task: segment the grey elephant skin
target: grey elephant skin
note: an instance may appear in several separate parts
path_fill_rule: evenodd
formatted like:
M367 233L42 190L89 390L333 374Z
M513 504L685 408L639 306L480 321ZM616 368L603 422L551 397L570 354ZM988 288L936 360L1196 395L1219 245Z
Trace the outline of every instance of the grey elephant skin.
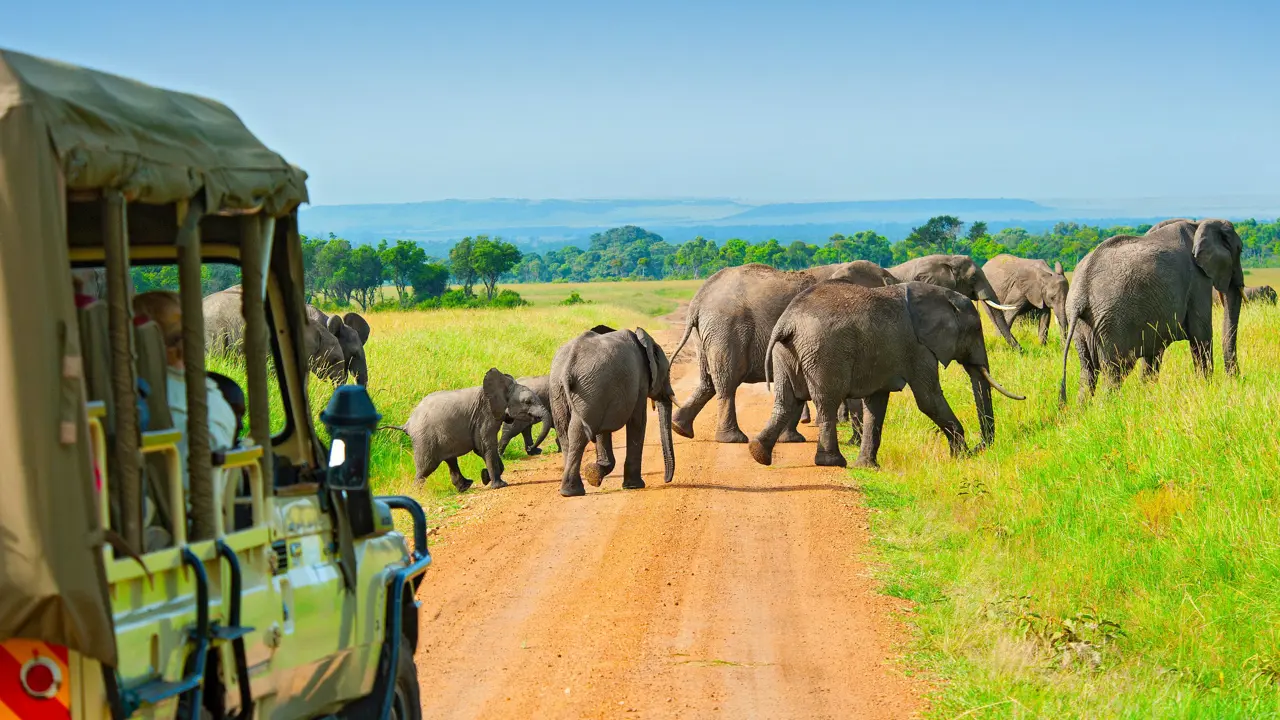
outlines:
M969 256L937 254L913 259L887 270L901 282L915 281L928 283L955 291L976 302L981 302L1002 312L1010 311L1013 307L1002 305L997 294L982 269ZM1023 348L1013 336L1003 315L991 314L993 323L1012 349L1021 352Z
M748 446L754 461L769 466L778 436L800 412L800 402L810 399L814 402L819 435L814 463L821 466L846 466L836 438L836 408L847 398L863 398L864 426L857 466L875 468L890 393L910 386L918 408L944 432L954 457L968 452L963 427L946 401L939 380L939 366L959 362L969 375L980 424L983 447L995 441L995 421L991 392L993 388L1014 399L1025 399L1002 388L990 375L980 315L968 297L928 283L910 282L879 288L866 288L839 280L824 282L799 294L778 320L768 344L771 375L776 384L774 408L769 422Z
M1158 375L1164 351L1171 342L1189 340L1195 369L1204 377L1213 372L1212 296L1215 290L1222 293L1224 305L1223 340L1224 366L1229 375L1237 372L1236 340L1244 283L1240 259L1242 243L1231 222L1218 219L1199 220L1172 219L1156 224L1143 236L1124 235L1108 238L1087 255L1075 269L1067 302L1068 346L1064 348L1059 400L1066 403L1066 369L1072 339L1080 361L1080 400L1094 394L1100 373L1110 385L1118 385L1141 359L1144 365L1143 376L1149 380Z
M1038 321L1038 338L1041 345L1047 345L1051 318L1056 316L1063 339L1067 333L1066 305L1069 283L1059 262L1052 269L1044 260L1020 258L1009 254L1000 254L988 260L981 269L995 292L999 303L1017 309L1000 311L984 303L984 308L994 324L997 320L997 314L1002 312L1005 323L1011 327L1019 317L1027 316Z
M404 425L381 428L400 430L410 437L413 447L416 480L421 485L443 462L447 464L453 486L459 493L471 488L472 481L463 476L457 462L459 457L473 452L484 460L486 466L482 473L482 482L494 488L506 487L507 483L502 478L504 467L497 438L499 429L504 420L535 420L543 418L547 410L533 391L521 385L511 376L491 367L487 372L480 386L462 389L438 391L425 396L415 408Z
M677 410L673 423L675 432L690 439L694 437L693 422L704 406L714 397L718 399L719 411L715 440L727 443L745 443L748 439L738 425L735 404L736 392L740 384L763 382L765 378L765 347L778 317L798 293L838 273L848 281L873 286L883 286L897 281L876 264L865 261L818 266L799 272L782 271L757 263L722 269L711 276L698 290L689 306L684 334L672 357L677 357L694 331L698 333L702 348L699 354L699 384L687 401ZM779 439L783 442L805 442L793 425ZM797 420L797 424L806 419L807 405Z
M498 451L502 452L517 435L522 435L524 440L524 449L527 455L534 456L542 453L540 446L554 425L552 414L548 413L541 418L541 429L535 441L532 432L532 428L536 421L532 419L524 420L513 420L502 425ZM530 389L547 409L551 407L549 375L519 377L517 383Z
M603 334L587 331L558 348L553 360L550 375L552 412L564 455L564 466L560 494L567 497L585 495L584 479L595 487L614 469L612 433L626 427L626 453L622 488L633 489L645 487L641 467L647 420L647 400L657 407L660 439L664 460L664 482L670 483L674 477L675 463L672 434L672 409L674 394L670 384L670 363L663 349L640 327L633 332L625 329ZM584 466L583 457L587 444L594 439L597 447L597 460Z
M1263 286L1244 287L1242 293L1242 300L1243 304L1259 303L1273 305L1277 305L1277 292L1270 285L1261 285ZM1223 305L1223 294L1215 290L1213 297L1214 305Z
M365 346L370 334L370 328L366 320L357 313L350 312L342 316L335 315L329 316L309 304L306 309L309 321L320 324L337 340L341 350L343 361L342 382L345 382L346 375L351 375L359 385L366 385L368 380L368 365Z

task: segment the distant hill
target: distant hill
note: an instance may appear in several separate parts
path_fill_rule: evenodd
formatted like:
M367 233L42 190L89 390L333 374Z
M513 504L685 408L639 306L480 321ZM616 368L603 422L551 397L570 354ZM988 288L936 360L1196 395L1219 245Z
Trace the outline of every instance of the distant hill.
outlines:
M937 215L954 215L967 222L985 220L993 231L1016 225L1034 233L1051 227L1058 221L1110 225L1152 222L1174 216L1274 219L1280 215L1280 195L1204 199L1152 198L1129 200L1081 200L1035 201L1023 199L909 199L868 201L752 204L728 199L535 200L521 199L447 200L394 204L337 205L304 207L299 215L303 234L335 234L357 243L372 243L384 238L416 240L437 256L464 235L497 234L528 250L543 251L571 244L584 246L591 234L622 225L639 225L677 244L698 235L719 241L734 237L752 241L766 240L820 242L833 234L872 229L893 240L904 238L912 228Z

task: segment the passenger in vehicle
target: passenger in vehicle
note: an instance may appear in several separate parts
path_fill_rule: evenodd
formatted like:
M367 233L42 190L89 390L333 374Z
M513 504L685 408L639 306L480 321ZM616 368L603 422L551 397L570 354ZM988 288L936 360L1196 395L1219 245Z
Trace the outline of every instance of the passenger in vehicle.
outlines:
M159 325L165 340L167 368L166 387L169 407L175 427L184 433L179 445L179 451L185 465L187 454L186 430L188 418L182 336L182 313L178 295L170 291L149 291L136 296L133 303L135 314L147 316ZM208 421L211 450L227 449L236 444L237 417L213 378L206 377ZM188 487L187 476L184 469L184 487Z

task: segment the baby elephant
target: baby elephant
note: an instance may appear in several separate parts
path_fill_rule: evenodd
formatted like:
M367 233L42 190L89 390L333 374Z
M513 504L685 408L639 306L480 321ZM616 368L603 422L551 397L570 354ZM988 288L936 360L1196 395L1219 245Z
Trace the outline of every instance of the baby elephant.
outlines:
M560 494L567 497L584 495L583 478L596 487L613 470L612 433L626 427L627 450L622 488L644 488L641 465L647 417L646 399L657 405L660 437L665 467L664 482L673 480L675 463L672 439L672 405L675 397L670 384L670 363L662 348L642 329L603 333L586 332L566 343L555 353L550 374L552 412L564 455L564 467ZM582 467L584 449L593 438L596 442L597 461Z
M550 412L541 417L541 429L535 441L533 437L532 428L537 421L531 418L527 420L513 420L502 425L499 441L499 452L503 452L516 435L523 435L525 453L531 457L542 453L540 446L554 426ZM550 408L549 375L522 377L515 380L518 384L528 388L536 394L544 407ZM559 448L559 440L556 447Z
M946 401L940 385L938 365L959 362L969 374L984 446L994 441L995 425L991 392L992 388L1013 399L1025 399L1004 389L991 378L980 318L971 300L957 292L917 281L871 289L838 280L822 282L796 295L775 325L767 350L766 377L776 380L775 406L770 421L749 445L752 458L767 466L780 433L794 423L804 400L815 402L819 435L815 460L816 465L846 466L835 437L838 407L848 398L864 398L866 424L857 465L874 468L890 393L910 387L918 408L938 425L948 439L953 456L967 452L963 428Z
M487 467L482 472L482 482L497 489L508 485L501 478L504 468L497 439L499 427L504 421L535 420L545 417L547 410L533 391L517 383L513 377L491 367L487 372L480 387L440 391L429 394L414 409L403 427L386 426L404 432L412 439L416 477L420 484L444 461L449 467L452 484L458 492L465 492L473 483L462 475L456 459L472 451L483 459Z

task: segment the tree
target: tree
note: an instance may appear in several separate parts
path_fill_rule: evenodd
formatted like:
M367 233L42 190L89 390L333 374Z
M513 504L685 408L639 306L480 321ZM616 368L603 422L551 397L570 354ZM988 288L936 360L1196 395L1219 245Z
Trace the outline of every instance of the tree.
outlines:
M441 296L447 288L450 271L445 265L439 263L427 262L417 268L411 280L415 301L420 301Z
M427 261L426 251L411 240L397 240L394 246L389 246L385 239L378 246L379 255L387 277L395 287L402 305L406 299L406 289L412 284L416 275Z
M361 245L351 252L348 270L353 293L362 310L366 311L377 302L383 279L383 267L378 251L370 245Z
M473 295L472 288L477 274L472 262L473 240L469 235L456 244L449 252L449 269L452 276L462 287L465 295L469 296ZM480 238L488 239L483 234Z
M503 241L499 236L491 240L487 237L482 235L476 238L470 253L470 263L476 275L482 279L486 292L486 298L490 300L494 298L497 282L500 277L510 271L521 260L521 253L513 244Z
M344 239L333 237L318 248L315 257L316 278L315 287L334 302L341 305L348 304L355 289L354 275L350 270L351 244Z
M982 221L975 221L970 227L967 236L970 243L974 243L988 234L988 226L986 222Z

